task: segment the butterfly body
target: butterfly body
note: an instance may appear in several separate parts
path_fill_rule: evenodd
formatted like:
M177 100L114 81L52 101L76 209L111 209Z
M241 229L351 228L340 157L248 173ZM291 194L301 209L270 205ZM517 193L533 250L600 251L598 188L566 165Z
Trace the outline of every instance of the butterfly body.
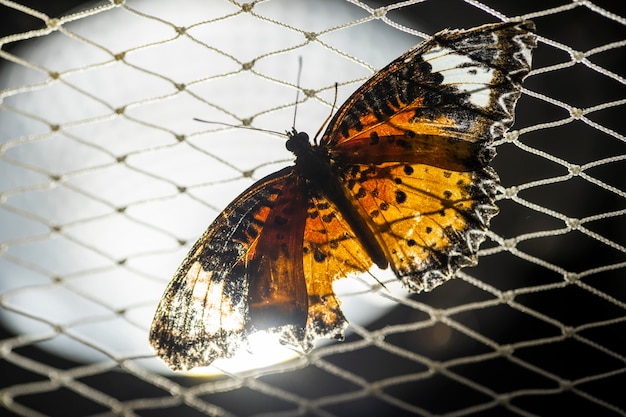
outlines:
M476 264L478 247L482 243L489 220L498 210L494 203L498 177L488 165L495 153L492 144L512 125L514 105L521 93L521 82L530 69L531 52L535 45L533 22L513 22L482 26L471 30L443 31L405 53L367 81L339 108L318 144L311 144L306 133L292 131L285 146L296 155L295 164L265 177L243 192L218 216L192 248L169 285L157 310L149 338L158 354L175 370L210 364L216 358L230 356L251 332L265 328L279 333L283 342L309 350L315 338L323 336L341 338L347 324L331 286L335 280L366 272L374 265L391 269L410 291L430 290L453 277L458 269Z
M345 217L372 260L379 268L385 269L389 266L384 252L371 230L363 220L363 216L358 213L344 190L343 185L338 182L342 165L336 161L332 161L325 147L310 144L308 134L293 131L286 144L287 149L293 152L296 157L294 169L305 185L307 195L314 194L321 194L334 203L340 213Z

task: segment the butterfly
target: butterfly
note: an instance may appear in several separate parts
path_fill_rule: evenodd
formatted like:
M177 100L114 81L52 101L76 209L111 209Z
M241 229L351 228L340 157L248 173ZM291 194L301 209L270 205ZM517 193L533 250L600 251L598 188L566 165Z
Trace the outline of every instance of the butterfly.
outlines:
M515 104L520 96L522 81L530 70L532 51L536 44L535 27L530 20L486 25L467 30L443 30L410 50L371 77L348 98L331 119L319 143L311 143L307 134L292 129L285 146L295 154L295 164L269 175L252 185L227 206L190 250L161 299L150 330L150 343L165 363L175 370L209 365L214 359L231 356L252 332L268 328L280 334L283 342L309 350L318 337L342 338L347 323L332 287L333 281L350 275L366 273L373 265L391 270L411 292L428 291L453 277L460 268L477 264L477 249L483 240L490 220L498 211L494 201L499 178L488 165L494 155L493 141L502 138L513 122Z

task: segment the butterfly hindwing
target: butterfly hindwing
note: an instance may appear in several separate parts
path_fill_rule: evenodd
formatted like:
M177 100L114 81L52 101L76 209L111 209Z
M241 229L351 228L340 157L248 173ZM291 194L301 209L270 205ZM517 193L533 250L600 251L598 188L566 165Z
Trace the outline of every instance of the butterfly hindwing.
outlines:
M337 338L343 338L343 330L348 325L340 309L340 301L336 298L332 285L334 281L355 273L364 273L370 269L372 262L361 243L337 206L326 198L318 194L311 194L310 196L306 226L304 231L303 262L309 297L309 319L307 331L309 337L329 336Z
M308 351L313 347L312 341L319 337L342 338L347 322L340 308L340 303L333 290L333 282L354 273L365 273L373 263L339 208L331 201L318 193L301 177L291 174L286 180L287 184L271 204L271 212L267 215L256 240L250 249L247 269L249 310L247 328L251 330L266 329L279 333L283 343Z
M486 196L485 191L474 186L482 173L453 171L429 165L391 162L374 165L353 165L343 172L343 177L354 197L354 202L362 215L367 217L396 275L412 291L428 290L452 277L458 268L475 264L478 247L483 238L485 225L490 217L497 213L497 209ZM488 182L485 178L479 178L483 183ZM490 180L495 184L495 177Z

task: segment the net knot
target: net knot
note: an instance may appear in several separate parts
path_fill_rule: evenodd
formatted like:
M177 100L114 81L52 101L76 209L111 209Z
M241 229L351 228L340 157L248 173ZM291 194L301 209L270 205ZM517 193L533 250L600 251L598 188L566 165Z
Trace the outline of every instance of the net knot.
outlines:
M570 218L566 220L566 225L572 230L577 230L580 224L580 219L574 218Z
M572 272L566 272L564 275L564 280L569 283L572 283L578 281L580 278L579 274Z
M583 110L578 108L571 108L570 111L570 115L575 119L580 119L583 115Z
M582 171L582 168L578 165L573 164L569 166L568 169L571 175L575 176L579 175Z
M573 336L576 332L575 329L569 326L567 326L562 329L562 334L566 337L568 338Z
M505 133L503 139L507 142L511 143L516 141L518 139L519 135L519 131L515 130L513 130Z
M573 51L571 54L572 57L575 62L579 62L583 60L585 56L584 52L578 51Z
M56 29L59 25L59 19L55 18L50 18L52 19L48 19L46 22L47 27L51 29Z
M385 7L381 7L373 11L372 16L378 19L385 17L387 12L387 8Z

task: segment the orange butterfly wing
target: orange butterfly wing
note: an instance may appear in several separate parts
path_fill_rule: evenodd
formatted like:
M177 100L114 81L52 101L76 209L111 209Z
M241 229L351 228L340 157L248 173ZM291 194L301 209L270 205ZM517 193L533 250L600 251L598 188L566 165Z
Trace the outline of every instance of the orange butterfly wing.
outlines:
M332 279L344 277L351 273L368 271L371 264L364 249L340 211L330 200L314 192L306 180L294 173L292 167L282 170L290 173L284 177L285 184L278 195L262 210L268 213L254 216L264 219L258 235L248 249L246 266L248 310L247 330L272 329L279 330L283 341L306 350L312 348L312 341L319 336L342 337L346 322L332 288ZM236 200L247 199L245 194Z
M297 197L301 194L291 166L261 180L245 191L219 215L201 238L196 242L170 282L158 307L150 331L150 342L159 356L173 369L188 369L205 364L210 364L214 359L232 355L243 339L249 325L251 311L262 323L268 312L262 307L266 300L274 300L274 308L296 323L306 319L306 290L304 286L301 260L286 262L282 247L292 250L290 245L301 244L307 204ZM281 280L279 292L269 294L277 273ZM300 227L300 233L294 232L293 227ZM288 217L288 222L282 222L279 218ZM250 291L254 296L252 300L247 299ZM283 231L283 238L276 236Z
M521 82L530 69L531 50L535 47L534 25L530 22L487 25L470 30L443 31L398 58L358 89L336 114L321 140L321 146L327 148L337 175L358 212L365 218L396 275L413 291L429 290L450 278L461 267L475 264L478 247L482 241L490 218L498 212L494 200L498 177L487 165L495 153L491 145L513 124L514 106L521 93Z
M364 273L370 269L372 262L362 244L338 207L324 196L313 193L310 197L306 226L304 230L303 264L309 298L309 315L305 339L290 343L294 345L301 345L305 350L312 347L311 341L318 337L328 336L339 339L343 339L343 330L348 325L340 309L340 303L334 293L332 285L333 281L347 276L354 273Z

